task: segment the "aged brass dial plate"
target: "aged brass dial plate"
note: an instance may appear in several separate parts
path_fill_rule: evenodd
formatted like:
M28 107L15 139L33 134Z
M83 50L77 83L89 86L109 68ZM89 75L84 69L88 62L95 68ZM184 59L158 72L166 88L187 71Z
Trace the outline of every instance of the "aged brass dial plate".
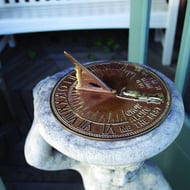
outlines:
M132 138L148 132L158 126L165 118L170 110L171 98L170 92L165 82L154 72L140 65L122 61L117 62L113 61L114 62L100 62L88 65L85 67L96 76L104 83L112 89L113 93L96 92L88 90L81 90L76 88L78 82L75 70L67 74L59 81L57 83L52 91L50 103L52 111L56 118L65 129L83 137L92 139L110 141Z

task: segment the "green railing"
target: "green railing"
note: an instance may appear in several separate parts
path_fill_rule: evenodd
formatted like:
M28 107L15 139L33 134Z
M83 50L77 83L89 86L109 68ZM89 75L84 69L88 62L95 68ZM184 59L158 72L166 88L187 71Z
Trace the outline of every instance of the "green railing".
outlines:
M178 89L181 93L183 97L186 92L187 82L188 75L190 74L190 0L187 0L187 5L185 18L183 30L182 36L180 49L179 54L176 71L175 79L175 83ZM185 119L185 125L189 127L190 129L190 117L187 113ZM190 106L189 104L188 106Z
M147 61L146 62L147 56L148 43L149 29L150 13L151 7L151 0L131 0L130 16L130 20L129 39L129 58L128 56L129 61L134 62L140 63L141 64L145 64Z
M141 64L146 64L147 60L147 52L148 48L147 46L148 42L149 26L151 2L151 0L131 0L130 18L129 41L129 61L133 62L137 62ZM183 97L186 90L187 77L190 73L189 68L190 70L190 0L187 0L187 6L185 19L182 37L179 55L177 65L175 78L175 82L176 86L181 93ZM190 116L186 113L185 124L186 126L190 127Z

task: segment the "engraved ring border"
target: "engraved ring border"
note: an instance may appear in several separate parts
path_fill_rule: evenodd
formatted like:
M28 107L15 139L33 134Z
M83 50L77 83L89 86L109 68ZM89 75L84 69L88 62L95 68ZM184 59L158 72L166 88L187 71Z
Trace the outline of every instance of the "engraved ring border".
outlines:
M120 61L119 63L123 63L137 65L139 68L139 66L146 70L147 70L157 78L159 78L159 79L165 88L167 93L167 97L166 110L161 114L159 118L152 123L147 127L145 127L140 130L129 132L128 132L126 137L126 133L122 134L107 135L101 134L94 134L84 131L80 132L82 131L72 126L65 121L63 119L59 114L56 109L53 100L55 99L53 99L56 87L61 83L64 78L72 73L73 71L70 72L65 75L57 82L52 91L50 99L51 99L51 108L55 117L60 123L63 127L72 132L80 136L84 137L84 136L91 139L100 140L106 140L110 141L124 139L132 138L143 134L148 132L156 128L167 116L169 112L171 104L171 94L169 90L168 86L162 78L153 71L145 67L142 67L141 65L123 61L122 62ZM107 63L108 64L111 62L99 62L105 64ZM69 124L70 128L68 126Z

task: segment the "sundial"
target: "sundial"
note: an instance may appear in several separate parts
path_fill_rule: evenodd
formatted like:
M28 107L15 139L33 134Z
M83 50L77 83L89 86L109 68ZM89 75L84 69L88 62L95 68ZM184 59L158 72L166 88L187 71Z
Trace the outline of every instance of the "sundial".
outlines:
M112 141L133 138L148 132L159 126L162 121L166 118L169 112L171 103L171 96L170 91L167 85L159 75L148 68L140 65L124 61L102 61L83 66L68 53L64 52L65 56L76 65L74 69L59 80L52 90L50 103L52 112L62 127L75 134L85 138L106 141Z

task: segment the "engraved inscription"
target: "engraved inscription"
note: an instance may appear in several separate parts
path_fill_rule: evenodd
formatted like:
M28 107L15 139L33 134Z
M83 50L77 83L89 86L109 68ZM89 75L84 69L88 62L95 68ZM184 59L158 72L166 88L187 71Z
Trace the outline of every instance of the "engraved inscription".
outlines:
M138 112L142 107L139 103L138 103L134 104L134 106L130 109L125 111L125 113L127 116L131 116Z
M146 107L144 108L143 108L140 110L135 114L130 117L130 121L134 123L140 120L146 116L146 115L150 113L151 109L147 107Z
M158 107L154 107L151 111L147 116L148 118L152 120L160 114L161 109Z
M120 129L121 133L131 132L132 130L131 126L127 125L123 126L121 126Z
M133 124L137 127L135 128L141 128L147 125L148 125L149 121L145 119L142 119L137 121Z
M158 91L162 89L162 88L158 80L152 77L147 77L149 78L143 77L141 78L136 80L136 82L137 84L140 89L145 88L149 89L154 88Z

